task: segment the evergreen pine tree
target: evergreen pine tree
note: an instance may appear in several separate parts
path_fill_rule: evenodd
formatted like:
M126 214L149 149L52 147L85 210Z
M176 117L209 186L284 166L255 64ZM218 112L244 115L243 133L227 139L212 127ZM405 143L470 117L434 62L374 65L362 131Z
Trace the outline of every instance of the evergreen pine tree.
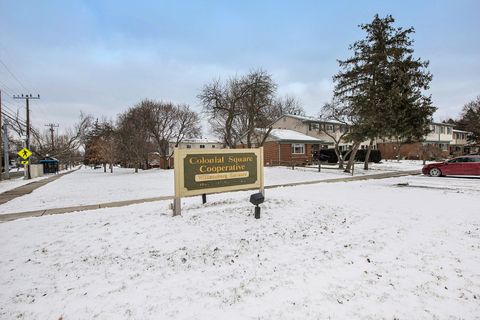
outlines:
M412 41L409 36L414 32L413 28L405 29L393 27L394 17L388 16L383 19L376 15L370 24L359 25L366 33L366 38L353 43L350 48L354 53L353 57L339 62L341 70L334 78L335 84L334 97L347 106L352 120L351 130L347 138L354 142L354 152L362 141L375 139L379 137L394 138L402 142L419 141L428 131L428 125L436 108L432 106L431 99L422 93L427 90L432 77L427 69L428 62L413 58ZM351 166L351 161L347 167L347 172ZM350 158L354 159L355 154Z

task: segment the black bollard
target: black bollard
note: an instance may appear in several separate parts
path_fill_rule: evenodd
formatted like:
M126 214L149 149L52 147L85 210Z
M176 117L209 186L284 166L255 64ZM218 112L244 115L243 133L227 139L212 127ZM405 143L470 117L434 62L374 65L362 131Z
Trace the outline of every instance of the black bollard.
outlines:
M202 204L205 204L207 202L206 198L206 194L202 194Z
M260 214L261 208L257 205L255 208L255 219L259 219L260 218Z
M260 209L259 204L263 203L264 201L264 196L263 194L259 192L259 193L252 194L250 198L250 202L254 205L255 205L255 218L258 219L260 218Z

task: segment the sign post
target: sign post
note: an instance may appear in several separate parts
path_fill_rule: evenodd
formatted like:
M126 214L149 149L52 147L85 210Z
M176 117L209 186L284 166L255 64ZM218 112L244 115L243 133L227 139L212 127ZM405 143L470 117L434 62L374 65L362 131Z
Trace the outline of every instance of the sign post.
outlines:
M174 152L174 169L175 183L174 216L181 214L181 198L191 196L225 192L238 190L257 189L264 195L264 179L263 156L263 148L251 149L223 149L217 150L193 149L180 149L176 148Z
M24 159L22 162L23 166L24 164L25 179L29 179L28 170L29 170L28 165L29 167L29 161L27 160L32 154L32 152L28 149L24 147L17 153L20 157Z

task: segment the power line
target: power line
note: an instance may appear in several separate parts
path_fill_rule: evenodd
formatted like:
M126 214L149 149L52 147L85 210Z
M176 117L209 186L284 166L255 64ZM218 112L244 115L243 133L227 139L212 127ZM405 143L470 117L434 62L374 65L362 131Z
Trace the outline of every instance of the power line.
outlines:
M26 124L19 121L15 118L11 116L3 111L0 113L5 117L9 119L15 123L25 128L26 130Z
M27 89L23 84L10 70L4 62L0 59L0 62L10 74L26 91L31 91Z
M6 92L8 96L13 96L13 90L2 81L0 81L0 85L2 85L2 92Z
M5 97L11 100L10 102L19 108L23 107L23 105L21 105L19 101L13 99L14 94L13 91L10 90L12 89L6 90L3 88L8 88L8 87L2 84L2 86L4 87L0 88L0 91L7 93ZM1 85L1 81L0 83Z
M2 110L2 114L6 116L10 117L10 118L15 120L15 122L18 122L24 125L26 124L25 120L21 118L15 114L13 113L7 112L7 110ZM1 105L5 107L5 105L3 104Z
M2 106L6 108L5 109L10 113L10 115L17 118L25 123L26 123L25 119L24 119L18 114L19 113L12 110L12 109L3 103L2 102Z

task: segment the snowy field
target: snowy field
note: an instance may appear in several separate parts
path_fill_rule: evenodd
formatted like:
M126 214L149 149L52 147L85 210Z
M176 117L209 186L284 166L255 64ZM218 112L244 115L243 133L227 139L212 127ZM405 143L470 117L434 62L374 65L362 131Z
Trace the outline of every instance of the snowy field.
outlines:
M208 196L208 203L202 206L200 196L183 200L183 216L172 218L166 201L84 212L24 219L0 224L0 319L340 319L478 319L480 314L480 217L478 209L480 194L480 179L411 177L268 189L260 220L253 219L253 206L247 201L251 192L238 192ZM152 175L146 188L136 182L130 182L133 196L152 197L151 189L164 180ZM96 189L94 172L73 191L79 199L90 198L92 193L84 184ZM269 182L286 179L287 170L272 174ZM76 172L59 180L75 177ZM123 181L119 172L117 183Z
M88 167L83 168L71 174L65 176L42 187L23 197L14 199L0 206L0 214L18 212L20 207L26 211L102 203L108 202L174 195L173 179L173 170L162 170L156 169L141 171L135 174L133 169L115 168L113 174L103 172L103 168L95 170ZM294 169L282 167L265 167L265 185L272 185L344 177L351 176L330 166L330 170L325 168L319 173L317 168L304 168L298 167ZM421 169L421 162L387 163L381 164L372 164L372 170L365 172L361 169L356 170L356 175L378 173L382 171L392 171ZM20 184L26 180L17 180Z

